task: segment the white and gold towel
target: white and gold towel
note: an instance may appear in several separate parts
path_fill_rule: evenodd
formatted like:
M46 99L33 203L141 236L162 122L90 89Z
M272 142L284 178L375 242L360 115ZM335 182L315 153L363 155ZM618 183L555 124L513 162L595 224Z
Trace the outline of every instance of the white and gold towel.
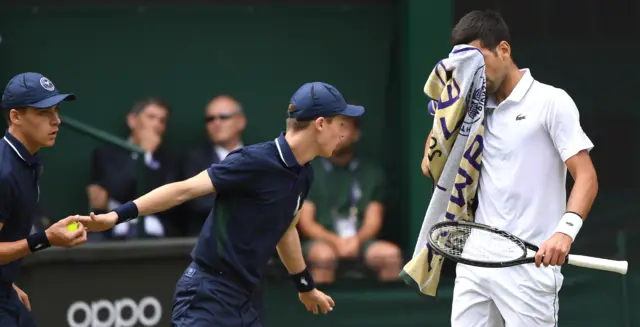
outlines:
M424 87L424 92L430 99L429 110L434 116L429 153L429 168L434 184L434 190L416 245L412 260L404 266L401 276L408 284L417 286L422 294L436 296L441 271L444 258L431 250L427 242L427 232L435 223L446 220L473 220L473 205L476 199L482 157L486 95L486 81L484 57L477 48L466 45L458 45L453 48L448 58L441 60L432 71Z

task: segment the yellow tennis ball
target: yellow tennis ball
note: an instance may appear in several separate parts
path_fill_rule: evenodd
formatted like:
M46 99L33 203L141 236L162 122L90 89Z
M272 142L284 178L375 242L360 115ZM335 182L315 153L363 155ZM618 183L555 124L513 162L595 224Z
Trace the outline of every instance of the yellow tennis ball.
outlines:
M75 222L73 222L67 226L68 231L73 231L77 230L79 226L78 227L78 223L74 221Z

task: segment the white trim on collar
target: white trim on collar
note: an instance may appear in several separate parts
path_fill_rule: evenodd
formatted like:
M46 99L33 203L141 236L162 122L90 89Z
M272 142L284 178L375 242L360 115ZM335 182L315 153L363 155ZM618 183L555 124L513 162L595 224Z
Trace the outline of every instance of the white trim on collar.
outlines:
M5 137L3 139L10 145L15 152L22 160L26 162L25 158L24 158L13 144Z
M276 146L279 153L279 155L284 164L288 166L289 165L284 158L281 148L281 147L278 140L280 138L276 138L275 141Z

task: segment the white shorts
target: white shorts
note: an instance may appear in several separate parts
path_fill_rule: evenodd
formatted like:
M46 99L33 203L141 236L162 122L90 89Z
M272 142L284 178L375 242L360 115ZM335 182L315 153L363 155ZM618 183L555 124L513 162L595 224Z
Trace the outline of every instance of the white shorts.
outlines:
M525 264L512 267L500 268L484 268L458 264L456 270L456 277L453 298L451 322L452 327L544 327L557 326L557 321L559 304L558 294L564 281L559 267L542 267L538 268L533 264Z

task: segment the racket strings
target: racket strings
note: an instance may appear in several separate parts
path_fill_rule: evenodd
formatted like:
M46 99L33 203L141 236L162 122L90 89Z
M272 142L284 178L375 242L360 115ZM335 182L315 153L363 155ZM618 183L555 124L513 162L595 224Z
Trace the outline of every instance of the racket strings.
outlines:
M517 239L485 229L476 228L466 225L453 225L451 226L444 226L432 232L431 239L436 242L436 246L448 255L462 258L468 260L484 262L494 262L514 260L525 257L526 249L522 243Z

